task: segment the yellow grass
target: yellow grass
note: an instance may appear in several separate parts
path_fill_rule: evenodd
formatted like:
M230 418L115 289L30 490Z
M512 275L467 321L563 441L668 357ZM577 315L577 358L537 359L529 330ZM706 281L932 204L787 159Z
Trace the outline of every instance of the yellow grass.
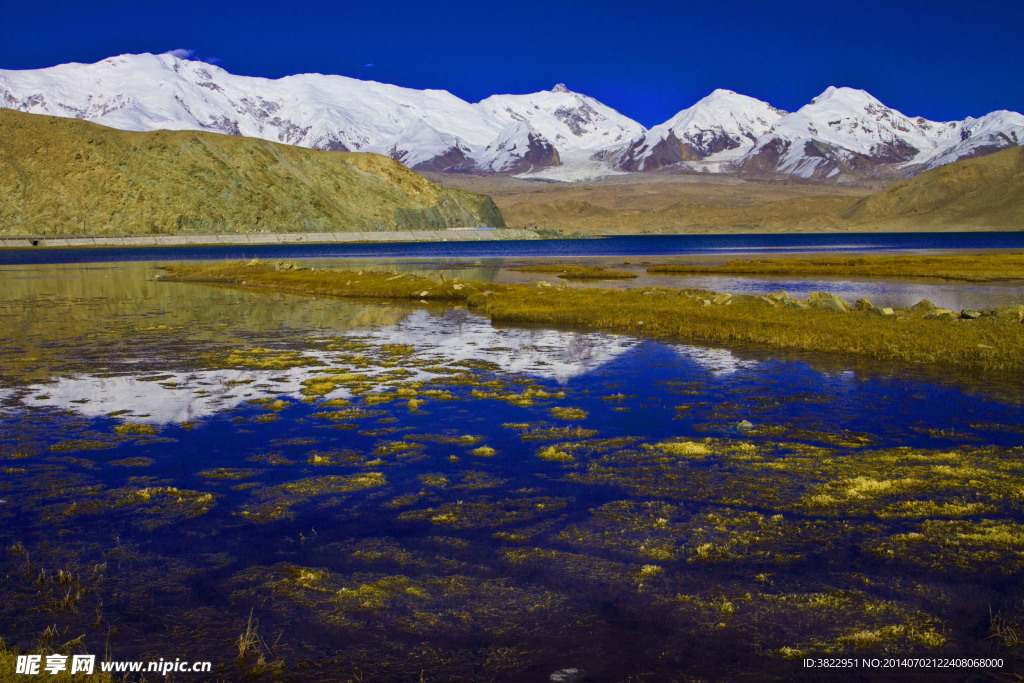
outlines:
M438 300L466 306L498 323L595 329L641 336L714 344L752 344L775 349L836 353L877 359L1009 372L1024 372L1024 329L1018 311L1009 309L976 320L926 319L920 310L898 308L895 315L883 316L864 309L843 313L812 307L806 309L777 305L763 297L741 295L728 298L728 305L708 305L715 293L686 290L654 289L609 290L605 289L549 288L491 283L436 281L421 277L308 269L278 270L266 265L221 264L172 268L168 279L310 295L383 299ZM526 401L543 396L512 397ZM498 398L481 391L479 398Z
M986 281L1010 279L1024 279L1024 253L990 253L969 256L921 256L913 255L850 257L827 255L808 257L779 257L768 259L730 261L722 265L708 266L689 264L666 264L647 267L650 274L743 274L785 276L817 276L934 278L965 281Z
M637 278L638 274L630 271L620 270L609 270L599 266L586 266L571 264L563 264L559 265L533 265L510 269L519 272L549 274L554 274L564 280L594 280L617 279L630 279Z

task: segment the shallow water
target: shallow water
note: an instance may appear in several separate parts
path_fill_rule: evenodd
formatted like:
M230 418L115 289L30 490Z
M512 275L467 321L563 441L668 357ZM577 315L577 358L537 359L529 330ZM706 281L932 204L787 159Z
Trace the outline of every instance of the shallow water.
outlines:
M769 292L786 291L791 297L806 300L811 292L826 291L842 297L851 303L865 297L875 305L885 307L910 307L926 298L937 306L955 310L1000 308L1024 303L1024 281L1010 281L990 283L953 283L943 280L900 278L871 278L857 279L838 277L818 277L814 278L758 276L673 276L647 275L645 271L636 268L639 277L627 280L606 280L578 282L573 285L607 288L659 287L675 289L702 289L733 294L762 295ZM528 282L533 279L544 279L550 282L564 282L555 277L503 271L496 281L507 282Z
M70 639L84 633L84 651L116 656L209 659L222 679L320 680L543 680L558 668L583 667L597 681L673 679L685 675L721 680L818 679L798 667L802 657L888 655L1001 657L1003 667L975 672L983 678L1024 672L1013 646L992 635L992 614L1016 624L1024 595L1024 390L1016 376L961 377L898 365L852 364L842 359L661 343L620 336L544 329L499 329L463 310L320 300L151 281L152 266L139 264L68 269L29 267L0 269L0 575L4 576L0 638L32 648L51 624ZM240 657L234 643L252 614L264 643ZM929 671L929 679L963 680L965 670Z
M814 278L729 275L722 276L692 275L683 276L647 274L645 266L634 264L621 265L619 260L600 259L591 262L613 269L634 272L638 277L630 279L568 281L551 274L522 272L513 269L522 265L522 259L492 259L433 261L416 259L386 260L353 259L344 263L346 269L384 270L429 276L441 273L449 278L490 281L502 283L527 283L539 280L571 286L621 289L630 288L654 287L678 289L702 289L719 292L760 295L781 290L798 299L806 299L811 292L826 291L839 295L851 303L865 297L879 307L909 307L926 298L937 306L956 310L1002 308L1024 303L1024 281L1016 280L980 283L918 278L874 278L818 277ZM303 262L307 266L330 268L338 266L338 262L327 259L311 259Z

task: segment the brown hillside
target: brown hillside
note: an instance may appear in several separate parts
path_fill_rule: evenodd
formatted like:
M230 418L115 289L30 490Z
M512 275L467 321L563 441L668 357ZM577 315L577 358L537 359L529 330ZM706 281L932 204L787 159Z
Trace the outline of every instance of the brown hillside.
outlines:
M876 224L909 229L1024 229L1024 147L1014 147L990 155L949 164L896 183L856 202L836 215L844 222L858 226Z
M757 181L726 175L674 175L634 173L595 180L570 183L541 182L522 178L427 174L435 182L488 194L495 200L509 226L533 225L587 234L664 234L687 233L813 231L832 224L828 216L871 192L867 186L854 187L815 183Z
M495 204L484 195L437 186L391 159L379 155L319 151L246 138L191 131L126 132L74 119L58 118L0 109L0 235L108 235L252 232L353 231L437 228L486 225L500 227L505 224Z
M850 187L816 183L771 183L728 176L663 176L655 174L634 174L581 183L548 183L519 179L460 176L441 182L491 194L511 226L529 225L590 234L665 234L747 232L753 233L842 231L1024 230L1024 147L1015 147L986 156L952 163L874 191L866 185Z

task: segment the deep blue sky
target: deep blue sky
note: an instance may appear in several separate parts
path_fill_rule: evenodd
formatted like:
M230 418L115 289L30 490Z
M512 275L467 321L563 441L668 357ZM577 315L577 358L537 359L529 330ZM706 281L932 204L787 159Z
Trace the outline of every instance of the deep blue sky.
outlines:
M10 2L4 7L0 24L0 69L38 68L71 61L90 62L124 52L162 52L181 47L218 60L232 73L273 77L305 72L336 73L418 88L440 88L474 102L490 94L533 92L564 82L573 90L590 95L648 126L660 123L717 87L735 90L793 111L832 84L863 88L905 114L941 120L978 116L996 109L1024 110L1024 1L967 3L860 0L835 2L721 1L622 2L539 0L308 2L216 2L76 2Z

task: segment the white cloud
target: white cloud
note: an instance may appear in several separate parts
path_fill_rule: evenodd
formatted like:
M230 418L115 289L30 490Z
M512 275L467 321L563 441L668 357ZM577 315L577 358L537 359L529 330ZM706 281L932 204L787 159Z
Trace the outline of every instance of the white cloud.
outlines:
M219 64L222 60L216 57L202 57L197 54L196 50L185 48L175 48L164 53L180 59L192 61L199 61L214 65Z
M196 54L195 50L181 48L170 50L165 53L180 59L189 60L193 60L196 58Z

